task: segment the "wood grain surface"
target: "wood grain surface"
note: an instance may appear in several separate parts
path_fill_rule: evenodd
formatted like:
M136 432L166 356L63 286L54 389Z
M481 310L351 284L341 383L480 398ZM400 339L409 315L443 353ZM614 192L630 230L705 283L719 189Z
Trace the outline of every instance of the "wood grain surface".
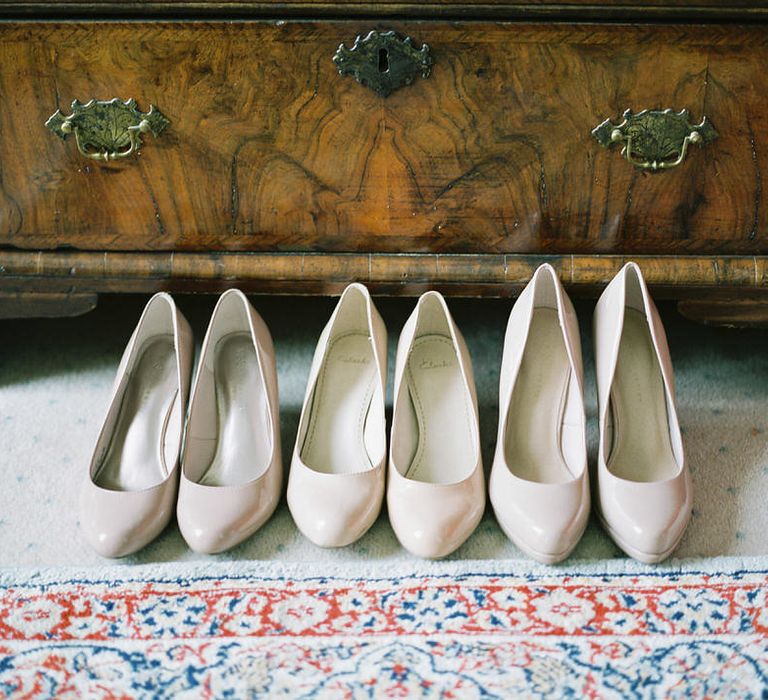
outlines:
M474 253L760 254L768 251L766 193L768 182L768 32L763 25L651 25L406 22L368 22L25 23L0 25L0 246L35 250L66 246L81 250ZM596 144L590 130L608 116L617 120L624 109L687 107L696 121L706 114L721 136L706 148L693 147L683 166L651 176ZM43 126L55 109L92 98L135 97L143 110L154 103L172 122L158 139L147 137L138 158L106 165L82 159L71 140L60 140ZM331 58L337 46L372 28L394 29L432 47L433 73L384 99L337 72Z
M378 289L387 284L392 290L409 285L457 284L468 295L482 295L485 287L505 287L508 293L528 283L537 267L544 262L552 264L567 287L603 288L629 259L636 261L641 267L648 284L654 287L680 288L682 297L694 288L768 293L768 256L704 256L544 255L375 254L282 253L167 253L5 251L0 254L0 288L15 291L29 290L35 284L38 291L79 291L84 292L145 291L158 288L179 289L188 281L201 290L209 291L238 284L254 290L269 282L281 285L283 292L302 292L306 283L326 284L339 289L353 281L359 281Z
M559 0L555 3L551 0L526 0L522 3L518 0L462 0L462 4L470 8L485 5L496 5L502 7L514 7L521 5L558 8L561 12L563 8L596 6L606 9L613 7L662 7L669 8L673 6L698 8L705 7L714 7L724 11L730 8L758 8L768 6L766 0L641 0ZM222 10L232 6L247 5L266 7L272 6L281 7L295 5L322 6L325 0L175 0L174 4L183 9L205 6ZM92 7L105 9L113 7L127 11L167 4L169 0L89 0ZM454 0L421 0L417 3L406 0L378 0L372 4L384 6L406 4L425 7L433 6L440 7L451 4ZM33 7L46 4L40 0L0 0L0 8L14 5ZM56 4L65 7L86 4L81 0L58 0ZM344 7L358 4L359 0L335 0L334 4ZM371 12L375 12L375 8L371 6Z
M724 300L716 299L693 299L680 301L677 306L679 312L685 317L691 320L709 325L731 327L751 327L768 328L768 301L764 299L732 299Z
M0 0L0 16L37 18L44 17L177 17L184 19L199 17L327 17L374 16L440 18L545 18L586 20L644 19L705 20L748 20L768 17L768 3L763 0L656 0L564 0L555 3L550 0L427 0L417 3L407 0L378 0L372 3L361 0L342 0L338 2L322 0L11 0Z
M628 258L639 263L656 299L678 299L680 312L693 320L720 325L762 325L768 317L768 256L678 256L564 255L509 255L302 253L155 253L36 251L0 251L0 318L82 314L95 306L98 294L168 291L176 293L219 293L234 286L250 293L301 295L338 294L352 281L364 282L373 293L381 295L415 296L433 288L449 296L482 297L512 297L520 292L542 261L553 265L572 297L597 297Z

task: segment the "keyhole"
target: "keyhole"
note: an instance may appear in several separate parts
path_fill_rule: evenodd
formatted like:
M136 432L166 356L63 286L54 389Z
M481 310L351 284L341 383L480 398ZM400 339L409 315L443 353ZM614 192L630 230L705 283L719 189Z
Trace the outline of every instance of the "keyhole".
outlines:
M381 48L378 53L378 68L380 73L384 73L388 72L389 68L388 51L386 48Z

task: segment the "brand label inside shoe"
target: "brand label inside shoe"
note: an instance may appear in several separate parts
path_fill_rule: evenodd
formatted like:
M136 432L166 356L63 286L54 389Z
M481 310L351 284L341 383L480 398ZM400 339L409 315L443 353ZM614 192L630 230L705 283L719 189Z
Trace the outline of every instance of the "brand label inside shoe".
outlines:
M342 355L338 359L339 362L348 364L365 365L369 363L369 358L364 356Z
M422 359L419 364L419 370L427 370L445 368L451 367L455 364L452 360L442 359Z

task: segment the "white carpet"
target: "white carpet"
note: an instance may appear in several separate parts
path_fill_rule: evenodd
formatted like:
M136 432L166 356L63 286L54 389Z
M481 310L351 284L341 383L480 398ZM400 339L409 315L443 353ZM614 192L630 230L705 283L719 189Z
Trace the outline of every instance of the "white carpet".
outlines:
M106 563L81 540L77 520L77 495L101 421L117 361L147 297L104 297L95 313L75 319L0 321L0 567L94 566ZM768 554L768 336L767 332L712 329L688 323L669 308L662 307L677 375L680 416L695 488L695 515L676 555L686 560L727 555L745 557ZM322 550L307 542L297 531L284 504L270 522L247 542L218 557L198 556L187 549L174 523L155 543L122 563L129 564L200 559L343 563L351 561L381 562L414 561L397 543L384 513L372 530L354 546L338 550ZM289 460L314 343L334 304L329 299L251 297L273 331L278 356L284 454ZM498 368L509 301L483 300L448 301L472 351L478 385L485 464L490 465L496 430ZM474 536L450 559L507 560L525 558L502 534L489 510ZM622 555L594 521L568 564L597 564ZM591 457L595 450L595 400L590 346L592 302L578 303L587 370ZM413 300L378 300L390 333L390 364L400 328L413 306ZM215 298L182 296L176 299L201 340Z

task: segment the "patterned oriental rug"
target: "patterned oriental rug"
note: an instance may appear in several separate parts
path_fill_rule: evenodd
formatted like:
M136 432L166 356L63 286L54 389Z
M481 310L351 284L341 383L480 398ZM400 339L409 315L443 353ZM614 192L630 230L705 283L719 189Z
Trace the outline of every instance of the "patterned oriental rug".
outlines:
M126 698L143 697L467 698L496 697L653 698L766 697L768 683L768 560L727 558L649 568L622 559L591 566L540 567L519 562L457 562L329 567L320 575L315 564L280 565L269 562L219 562L76 570L0 571L0 697ZM417 570L399 576L409 565Z

